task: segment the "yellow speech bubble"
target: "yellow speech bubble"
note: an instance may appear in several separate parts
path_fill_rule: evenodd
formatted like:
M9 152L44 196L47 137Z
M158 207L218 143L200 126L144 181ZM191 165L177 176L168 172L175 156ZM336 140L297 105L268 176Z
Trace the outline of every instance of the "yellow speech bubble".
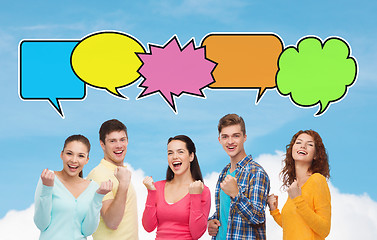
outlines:
M141 43L135 38L126 34L118 32L100 32L91 35L83 39L74 49L71 56L71 66L76 75L83 81L92 86L106 89L113 94L120 97L124 97L118 92L117 88L125 87L138 79L140 75L137 71L142 64L141 60L137 57L136 53L144 53L145 51Z

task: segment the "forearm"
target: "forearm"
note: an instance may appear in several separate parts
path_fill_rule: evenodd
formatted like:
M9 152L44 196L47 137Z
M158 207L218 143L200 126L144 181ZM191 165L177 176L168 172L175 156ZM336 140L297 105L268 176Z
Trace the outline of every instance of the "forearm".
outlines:
M49 187L44 185L40 181L38 184L35 196L35 203L34 222L36 226L37 226L39 230L43 231L49 226L51 221L52 203L52 193L53 187Z
M118 227L123 217L126 205L127 198L128 186L124 186L121 184L119 184L116 196L114 198L108 206L104 206L106 201L104 201L104 205L101 211L101 214L104 221L107 227L111 229L116 230ZM105 207L106 209L103 208Z
M156 202L157 194L156 190L148 190L148 194L147 199L145 206L145 211L144 209L142 220L142 224L144 228L147 232L152 232L157 226L157 209Z
M317 209L317 211L312 210L309 206L307 202L305 200L302 195L299 196L293 199L293 201L296 206L296 210L304 220L309 227L316 233L322 237L324 238L329 234L331 225L331 207L330 202L320 209Z
M242 193L240 193L234 198L233 199L235 207L239 214L243 216L244 218L248 220L249 224L251 224L256 225L265 222L265 210L262 203L259 201L253 202Z
M198 239L203 235L207 228L207 223L209 214L210 206L210 197L209 192L207 196L207 193L204 198L206 200L202 200L202 194L190 194L190 210L189 227L191 235L193 239Z
M101 211L102 204L102 200L104 196L104 195L96 193L95 193L91 202L87 213L82 224L82 232L84 236L88 236L93 234L97 228L99 223L100 209Z
M274 219L277 224L281 227L282 227L282 219L281 214L279 210L280 209L274 209L276 210L270 211L270 213Z

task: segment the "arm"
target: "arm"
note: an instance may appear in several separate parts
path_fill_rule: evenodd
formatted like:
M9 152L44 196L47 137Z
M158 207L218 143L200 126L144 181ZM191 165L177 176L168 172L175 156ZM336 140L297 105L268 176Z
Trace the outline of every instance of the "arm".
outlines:
M102 206L102 200L104 196L104 195L96 193L95 193L91 202L87 213L82 224L82 228L81 230L83 235L85 236L89 236L94 233L98 226L99 222L100 211Z
M97 228L100 220L100 212L102 205L102 200L105 194L106 194L111 191L112 187L112 183L109 179L109 181L101 183L101 185L94 194L93 197L92 201L90 203L89 208L85 217L82 224L82 230L81 228L82 233L84 236L88 236L93 234Z
M331 198L329 189L325 178L321 176L315 184L315 187L310 190L314 192L314 210L310 208L308 204L305 200L302 195L299 196L293 199L293 201L297 208L297 211L311 229L320 236L324 238L329 235L331 224Z
M274 219L277 224L281 227L282 227L282 219L281 214L279 210L280 209L274 209L276 210L270 211L270 213Z
M119 184L116 196L112 199L104 200L102 203L101 215L107 227L111 229L116 230L118 227L123 217L127 198L127 194L129 186L131 179L131 172L124 167L118 167L114 173L115 177L119 180Z
M157 210L156 206L157 198L157 191L148 189L148 194L145 206L145 211L144 209L142 220L142 224L144 228L147 232L152 232L157 226Z
M41 180L39 180L36 191L35 196L35 203L34 222L37 227L40 231L43 231L47 229L50 224L51 220L52 204L52 193L53 187L51 186L46 186L42 184Z
M35 204L34 221L37 227L42 231L46 230L51 223L52 201L52 194L54 182L54 178L55 176L53 172L47 169L44 169L39 180L36 191L35 196Z
M211 201L210 200L210 192L208 188L204 188L203 192L200 194L190 194L190 212L189 227L191 235L193 239L198 239L203 235L206 230L207 226L207 221L209 214Z
M267 199L267 203L270 209L270 213L276 222L282 227L282 221L280 212L278 208L278 196L273 194L270 194Z
M265 222L265 207L268 194L269 190L269 179L266 173L261 170L257 170L254 176L250 179L249 186L251 188L250 199L240 191L233 199L234 205L235 203L235 208L244 219L248 221L249 224L260 224Z

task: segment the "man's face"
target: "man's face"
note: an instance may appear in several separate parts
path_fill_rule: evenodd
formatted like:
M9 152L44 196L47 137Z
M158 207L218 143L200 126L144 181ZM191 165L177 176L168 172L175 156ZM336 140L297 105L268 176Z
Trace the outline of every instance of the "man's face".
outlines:
M127 151L128 139L126 134L123 130L121 131L114 131L106 135L105 140L105 142L100 141L100 143L104 153L104 158L118 166L123 166L124 159Z
M245 154L244 147L244 143L246 140L247 136L243 134L242 130L241 132L241 127L238 123L237 125L233 125L225 127L223 127L219 135L219 141L225 151L229 156L232 159L242 160L236 158L241 158Z

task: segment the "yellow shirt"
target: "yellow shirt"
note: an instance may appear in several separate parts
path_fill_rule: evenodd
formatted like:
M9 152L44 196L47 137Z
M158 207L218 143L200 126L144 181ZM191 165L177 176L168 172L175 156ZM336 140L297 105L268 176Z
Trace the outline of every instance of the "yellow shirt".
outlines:
M293 199L292 200L289 196L284 206L280 215L279 209L270 212L276 221L283 229L283 240L322 240L326 238L330 232L331 220L331 201L330 192L327 183L326 178L318 173L311 175L305 184L301 188L303 194Z
M128 190L125 211L122 219L117 230L113 230L107 227L101 215L100 222L98 227L96 231L93 235L94 240L138 240L138 230L137 207L137 203L135 190L131 182ZM111 199L114 199L118 189L119 183L115 176L114 177L114 172L117 166L114 164L104 159L102 159L99 165L92 170L87 177L87 179L91 179L100 184L105 181L111 180L113 184L113 188L103 199L103 201Z

